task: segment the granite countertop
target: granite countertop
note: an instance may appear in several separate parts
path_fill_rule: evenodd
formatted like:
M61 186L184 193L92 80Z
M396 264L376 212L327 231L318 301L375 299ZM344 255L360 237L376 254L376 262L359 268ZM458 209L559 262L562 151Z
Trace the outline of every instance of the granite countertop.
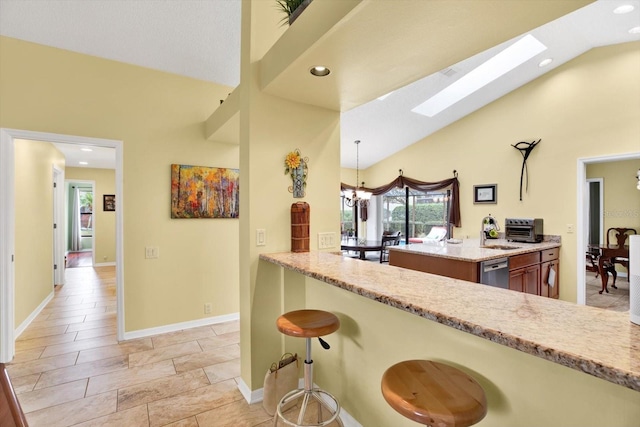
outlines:
M260 254L261 259L382 303L562 365L640 392L640 326L630 322L628 313L617 312L496 288L378 263L366 262L326 252L288 253Z
M487 239L484 246L498 245L511 247L516 249L500 249L480 248L480 239L464 239L461 243L455 244L444 242L446 241L439 242L393 246L388 247L390 251L398 251L466 261L473 262L479 262L503 257L523 254L538 251L560 247L560 240L551 235L551 239L538 243L528 243L512 242L502 239Z

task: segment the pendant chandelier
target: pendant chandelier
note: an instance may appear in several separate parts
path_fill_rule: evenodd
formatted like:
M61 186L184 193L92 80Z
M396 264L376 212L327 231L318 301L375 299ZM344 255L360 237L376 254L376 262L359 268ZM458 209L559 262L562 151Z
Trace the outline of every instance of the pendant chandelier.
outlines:
M343 192L345 199L345 204L350 207L353 207L357 205L366 205L372 194L359 187L359 148L360 140L355 140L354 142L356 145L356 185L355 189L351 191L351 194L347 191ZM364 182L362 182L362 186L364 186Z

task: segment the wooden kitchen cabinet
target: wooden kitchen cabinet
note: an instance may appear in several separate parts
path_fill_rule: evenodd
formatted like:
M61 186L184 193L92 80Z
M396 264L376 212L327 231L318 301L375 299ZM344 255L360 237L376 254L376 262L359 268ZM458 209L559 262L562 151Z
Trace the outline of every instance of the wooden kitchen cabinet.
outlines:
M540 281L540 264L509 271L509 289L530 294L540 295L539 287Z
M556 299L559 298L559 251L557 247L546 251L541 251L540 278L540 295ZM553 286L549 283L550 275L552 268L555 272L555 274Z
M397 251L390 251L390 255L389 264L391 265L443 276L458 279L479 283L479 263L462 260L430 256L428 255Z
M559 248L546 250L520 255L513 256L509 258L509 289L522 292L554 298L558 298L559 294ZM555 277L554 286L549 286L549 274L552 268L555 270Z

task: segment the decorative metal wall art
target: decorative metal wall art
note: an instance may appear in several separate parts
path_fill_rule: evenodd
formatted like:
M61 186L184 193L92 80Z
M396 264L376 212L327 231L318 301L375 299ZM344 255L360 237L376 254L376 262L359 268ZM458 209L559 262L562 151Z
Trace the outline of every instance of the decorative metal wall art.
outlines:
M287 189L292 193L294 198L303 198L305 195L306 181L308 173L308 163L309 159L306 157L303 158L298 148L293 151L288 153L284 160L285 170L284 174L290 174L292 181L292 185Z
M526 191L528 191L528 171L527 167L526 162L530 154L537 145L537 144L541 142L541 138L537 141L530 142L519 142L516 144L512 144L513 147L520 151L523 157L520 180L520 201L522 201L522 192L524 174L526 169Z

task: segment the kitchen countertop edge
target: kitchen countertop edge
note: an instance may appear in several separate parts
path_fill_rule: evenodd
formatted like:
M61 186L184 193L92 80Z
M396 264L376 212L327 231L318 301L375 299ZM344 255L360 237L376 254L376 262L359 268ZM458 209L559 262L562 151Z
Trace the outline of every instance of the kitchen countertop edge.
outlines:
M304 253L283 253L261 254L260 259L370 299L503 345L594 376L640 392L640 326L631 324L627 313L609 312L605 310L480 285L473 283L386 265L353 259L328 252L308 252ZM398 290L388 283L398 281L393 275L402 274L402 287L410 292L420 290L409 279L430 282L438 286L446 286L449 292L460 292L460 297L471 291L486 298L510 300L514 312L530 307L533 300L539 306L536 310L543 310L551 304L563 304L560 311L566 315L579 314L584 317L584 310L597 310L600 317L606 317L612 329L600 332L603 336L586 337L589 343L595 342L603 347L594 349L589 345L589 351L598 353L601 357L587 355L555 338L545 343L547 326L562 319L552 319L552 310L541 317L545 323L529 336L525 333L513 333L502 327L502 323L488 321L484 324L458 316L454 307L445 307L440 310L432 309L425 304L419 305L412 303L410 298L398 294ZM611 346L611 331L620 331L619 339L629 345L616 346ZM622 367L626 354L630 367ZM575 336L576 331L568 331L567 336ZM362 270L361 265L367 265L367 271ZM625 330L630 333L628 337L623 334ZM589 330L584 328L581 333Z

